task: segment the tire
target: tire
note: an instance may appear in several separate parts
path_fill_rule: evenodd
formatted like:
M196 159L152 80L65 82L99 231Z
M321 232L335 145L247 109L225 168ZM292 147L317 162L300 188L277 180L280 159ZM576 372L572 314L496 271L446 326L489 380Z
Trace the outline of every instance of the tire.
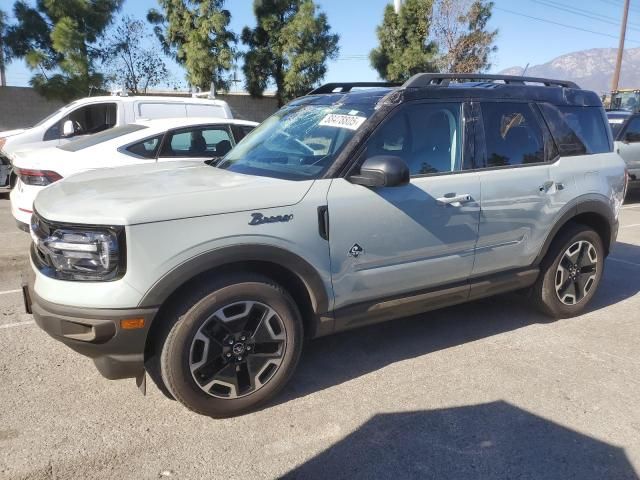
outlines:
M207 282L183 307L186 313L175 320L164 342L160 357L162 380L173 397L192 411L215 418L222 418L243 414L255 409L275 396L289 380L297 365L301 352L303 340L302 320L297 305L284 289L266 277L249 274L241 274Z
M575 224L570 224L562 230L552 243L547 254L541 264L541 272L530 292L530 296L535 306L543 313L554 318L567 318L576 316L582 313L596 292L603 274L605 256L603 242L599 234L591 228L583 225Z

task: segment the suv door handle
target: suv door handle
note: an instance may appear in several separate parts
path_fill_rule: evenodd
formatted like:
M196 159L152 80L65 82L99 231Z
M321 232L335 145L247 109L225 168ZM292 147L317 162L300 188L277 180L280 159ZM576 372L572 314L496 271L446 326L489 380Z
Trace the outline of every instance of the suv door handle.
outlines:
M460 194L462 195L447 196L441 197L436 199L438 205L444 205L460 206L464 203L471 201L472 199L471 195L467 194Z

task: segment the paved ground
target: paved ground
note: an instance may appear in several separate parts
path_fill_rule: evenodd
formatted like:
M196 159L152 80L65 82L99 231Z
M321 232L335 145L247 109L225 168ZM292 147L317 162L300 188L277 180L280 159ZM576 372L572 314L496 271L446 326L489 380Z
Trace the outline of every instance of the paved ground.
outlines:
M10 219L7 200L0 197L0 479L189 478L398 478L471 479L482 478L555 479L639 479L640 468L640 194L623 210L619 241L608 260L603 283L588 313L578 318L552 322L525 307L518 295L504 296L310 342L290 387L270 408L238 418L218 421L192 414L151 387L145 399L131 381L110 382L100 377L89 361L49 338L22 311L18 273L29 237L15 229Z

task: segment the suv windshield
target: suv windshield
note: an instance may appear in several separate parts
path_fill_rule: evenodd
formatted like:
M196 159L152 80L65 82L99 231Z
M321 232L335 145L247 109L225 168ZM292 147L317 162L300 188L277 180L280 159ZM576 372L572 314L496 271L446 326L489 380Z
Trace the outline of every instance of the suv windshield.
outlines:
M290 180L306 180L319 178L330 166L342 149L354 135L357 130L373 112L374 105L296 105L285 107L264 122L240 142L216 167L245 174L273 177Z

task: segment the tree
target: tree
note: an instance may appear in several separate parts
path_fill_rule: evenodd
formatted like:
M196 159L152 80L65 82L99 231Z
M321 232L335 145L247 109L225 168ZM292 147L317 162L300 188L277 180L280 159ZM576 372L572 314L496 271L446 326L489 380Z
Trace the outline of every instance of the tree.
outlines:
M434 11L434 27L435 37L442 53L438 60L439 68L443 71L459 73L473 73L485 71L490 68L490 55L498 49L493 44L498 33L498 30L486 31L487 24L491 16L494 3L481 0L436 0Z
M145 22L125 16L113 30L108 37L109 38L103 46L103 67L107 69L107 79L114 83L123 85L126 90L135 93L146 92L149 87L155 86L167 80L169 74L166 65L157 50L145 47L144 42L151 35L145 31Z
M158 0L164 13L154 9L150 10L147 16L148 21L155 25L154 31L161 43L165 53L174 57L186 70L188 83L207 91L213 81L216 89L226 90L229 86L229 78L226 74L233 66L235 44L237 43L236 35L228 29L231 13L223 8L225 0Z
M394 82L403 82L416 73L437 71L436 61L437 47L435 43L429 39L432 10L432 0L406 0L397 15L391 4L387 5L384 14L383 22L377 29L377 34L379 41L379 46L370 52L370 59L372 67L376 70L382 79Z
M280 106L290 99L305 94L325 76L327 69L326 62L337 57L339 50L339 36L332 33L326 15L319 11L312 0L254 0L254 12L257 23L256 28L245 27L242 33L242 42L249 47L243 68L247 90L254 96L260 97L271 81L275 84L277 100Z
M31 85L46 97L67 100L90 94L93 89L101 89L103 82L102 75L96 71L96 62L102 54L97 46L107 26L112 22L114 14L121 6L124 0L37 0L35 7L31 7L26 1L20 0L14 4L14 15L17 23L8 27L5 39L8 48L14 58L23 58L31 70L38 71L30 80Z
M4 38L7 26L7 16L4 11L0 10L0 86L6 86L5 66L10 60L9 54L7 50L6 45L4 42Z

